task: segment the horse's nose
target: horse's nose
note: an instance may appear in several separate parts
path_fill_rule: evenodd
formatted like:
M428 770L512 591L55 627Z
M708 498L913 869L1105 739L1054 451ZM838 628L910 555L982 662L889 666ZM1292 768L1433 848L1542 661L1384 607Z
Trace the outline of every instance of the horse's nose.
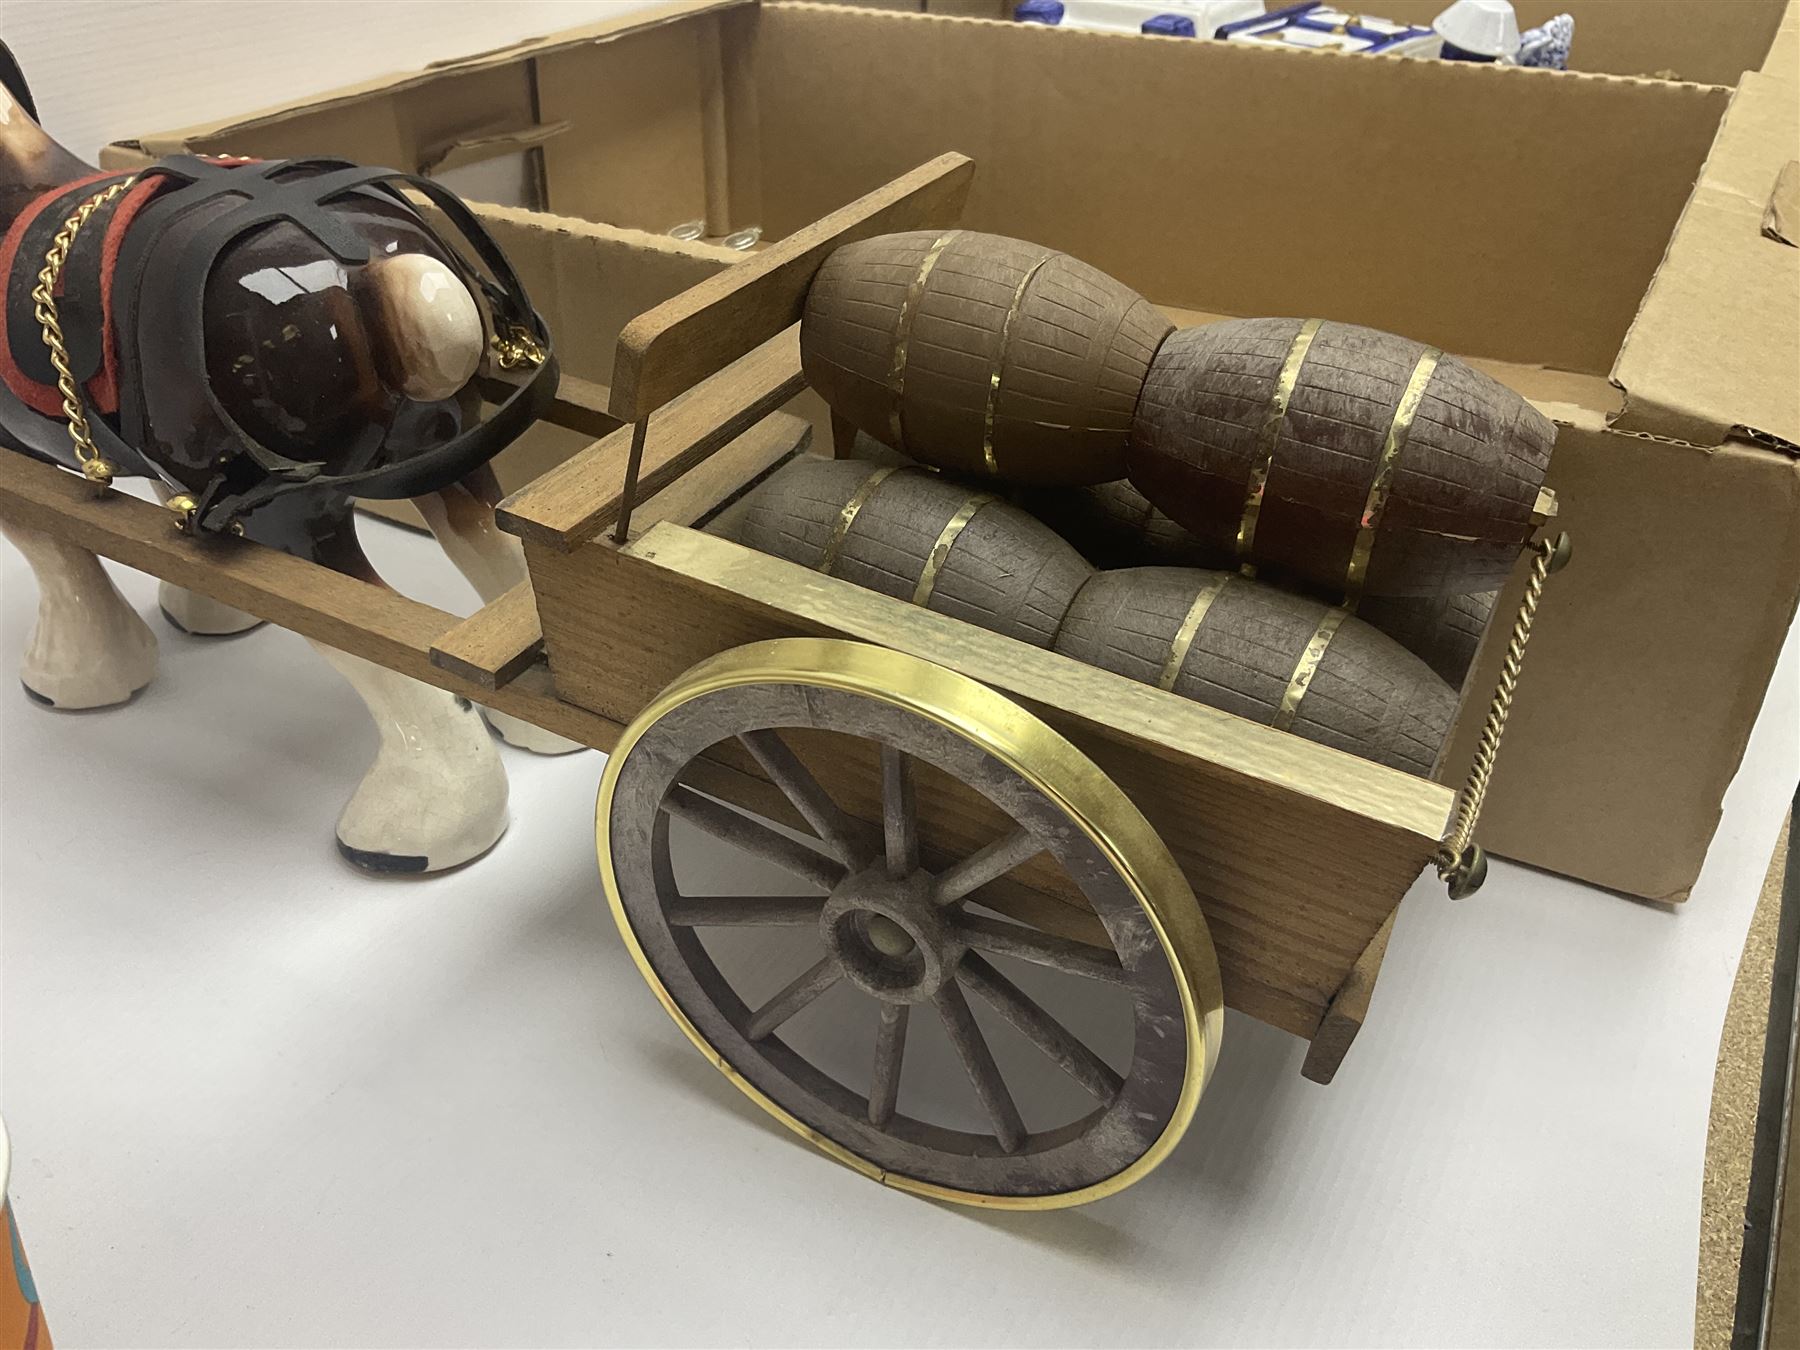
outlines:
M443 262L424 254L402 253L371 260L358 279L370 335L382 358L381 364L388 379L409 398L427 402L455 395L474 376L484 349L484 328L480 311L462 280Z

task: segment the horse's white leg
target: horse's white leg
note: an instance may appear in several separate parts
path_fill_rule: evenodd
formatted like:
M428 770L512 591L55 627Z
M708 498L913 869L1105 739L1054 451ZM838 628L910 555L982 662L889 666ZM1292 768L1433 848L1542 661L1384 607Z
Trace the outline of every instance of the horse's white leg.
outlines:
M247 632L262 625L263 621L252 615L167 581L160 581L158 593L159 608L166 620L179 631L196 636L230 636ZM160 483L155 486L159 498L166 502L175 490Z
M466 700L360 658L314 642L315 649L346 678L365 703L380 735L376 758L337 820L339 851L353 864L370 871L408 873L436 872L468 862L490 850L508 826L508 787L505 769L477 710Z
M230 636L247 632L262 625L263 621L255 616L169 582L163 581L159 584L158 599L161 612L170 624L182 632L196 636Z
M91 709L123 704L153 679L157 664L156 639L146 624L126 602L94 554L41 532L9 523L0 529L28 560L37 580L40 594L37 622L22 663L21 678L28 694L43 703L64 710Z
M522 550L518 541L498 528L493 509L500 492L489 471L483 470L446 490L415 499L415 503L448 556L487 604L528 578ZM502 712L485 708L485 714L497 733L510 744L545 755L566 754L584 746Z

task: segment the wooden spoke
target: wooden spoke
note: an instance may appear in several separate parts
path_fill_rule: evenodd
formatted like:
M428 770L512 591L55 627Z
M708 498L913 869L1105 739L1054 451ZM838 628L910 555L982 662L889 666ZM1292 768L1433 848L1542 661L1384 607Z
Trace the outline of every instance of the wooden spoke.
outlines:
M745 1026L745 1035L752 1041L761 1040L789 1020L827 990L840 978L841 969L833 958L827 956L799 975L777 995L751 1014Z
M988 1045L960 988L953 980L942 986L933 999L952 1042L991 1121L994 1134L1004 1152L1014 1153L1022 1146L1026 1135L1025 1127Z
M933 896L937 903L945 905L954 903L1043 851L1044 846L1035 834L1022 826L995 840L942 872L935 882Z
M883 790L883 811L887 869L890 877L899 878L909 875L918 868L919 846L911 760L900 750L884 744L882 748Z
M664 907L671 927L743 926L809 926L818 922L824 901L817 897L733 896L710 896L706 897L674 897Z
M1019 925L975 914L962 914L957 921L957 932L968 948L991 954L1010 956L1071 974L1118 984L1128 983L1127 978L1116 953Z
M960 965L958 977L1104 1106L1111 1103L1124 1081L1109 1065L980 955L971 952Z
M838 858L849 868L858 868L864 861L865 849L857 823L834 802L785 740L772 730L753 730L738 734L739 740Z
M679 784L671 787L661 804L664 810L692 824L721 841L762 858L828 891L842 879L844 867L810 846Z
M871 1086L868 1101L868 1118L871 1123L884 1128L892 1118L897 1100L910 1008L907 1004L882 1002L880 1006L880 1017Z

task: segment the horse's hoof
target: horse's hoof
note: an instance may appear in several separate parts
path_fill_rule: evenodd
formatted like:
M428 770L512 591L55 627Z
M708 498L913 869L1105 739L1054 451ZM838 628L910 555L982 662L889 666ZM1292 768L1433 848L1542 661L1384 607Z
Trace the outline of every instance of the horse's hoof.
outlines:
M511 715L484 707L483 713L495 733L507 744L541 755L554 756L567 754L588 748L582 744L536 726Z
M118 609L103 613L98 622L59 626L49 635L37 633L21 667L21 684L32 701L59 711L87 711L124 705L152 681L157 670L158 654L155 636L137 613L120 604Z
M162 615L170 625L185 634L198 637L221 637L245 634L263 626L264 621L253 615L165 581L160 584L158 600Z
M420 754L385 746L338 819L336 835L338 850L351 864L369 873L418 875L445 871L473 861L490 851L508 828L508 783L498 755L486 739L467 757L447 761L438 754Z

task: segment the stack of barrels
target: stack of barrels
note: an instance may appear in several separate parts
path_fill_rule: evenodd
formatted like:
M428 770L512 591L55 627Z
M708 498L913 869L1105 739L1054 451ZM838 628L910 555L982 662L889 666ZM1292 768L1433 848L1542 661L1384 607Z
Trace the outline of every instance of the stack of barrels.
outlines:
M1061 253L998 236L958 231L884 236L837 249L817 273L800 332L805 375L841 419L899 455L795 462L756 489L731 525L739 543L1417 775L1432 774L1457 708L1457 692L1502 585L1531 536L1555 428L1520 396L1455 358L1399 337L1333 321L1250 318L1179 331L1126 286Z

